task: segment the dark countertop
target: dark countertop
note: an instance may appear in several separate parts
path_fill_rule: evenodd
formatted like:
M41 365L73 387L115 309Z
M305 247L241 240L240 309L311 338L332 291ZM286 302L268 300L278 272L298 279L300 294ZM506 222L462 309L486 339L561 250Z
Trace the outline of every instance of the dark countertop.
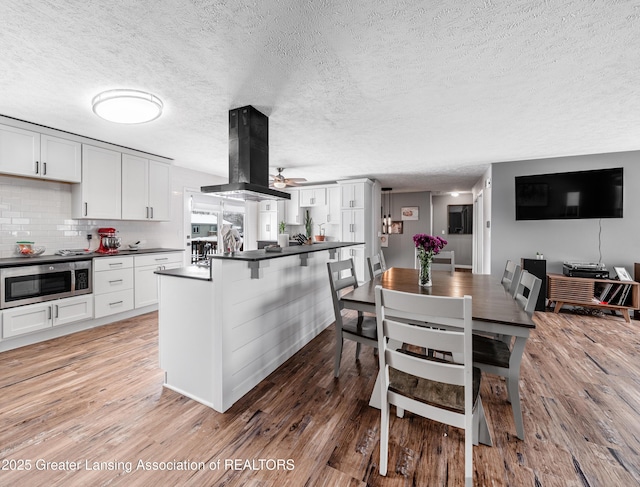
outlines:
M296 255L319 251L337 249L350 246L360 245L364 242L323 242L310 245L303 245L284 247L281 252L268 252L265 250L255 250L240 252L236 252L233 254L215 254L210 257L214 259L237 260L242 261L259 261Z
M174 269L168 269L155 271L155 274L192 279L212 281L211 271L210 267L199 266L195 265L188 266Z
M22 257L18 256L9 258L0 259L0 268L24 266L29 265L36 265L61 262L68 262L88 260L101 257L122 256L130 256L153 253L174 252L181 252L185 249L165 248L141 248L137 250L124 250L120 251L116 254L102 254L94 252L88 254L63 256L57 255L43 255L35 257Z

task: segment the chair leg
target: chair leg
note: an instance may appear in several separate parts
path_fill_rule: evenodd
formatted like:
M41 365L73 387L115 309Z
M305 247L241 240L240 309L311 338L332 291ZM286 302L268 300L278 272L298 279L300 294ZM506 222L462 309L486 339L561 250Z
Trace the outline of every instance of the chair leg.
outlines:
M522 440L524 440L524 431L519 390L519 382L518 377L510 377L507 378L507 384L509 399L511 403L516 429L517 437Z
M343 345L343 340L341 336L336 337L336 345L334 363L334 377L337 378L339 377L340 369L341 357Z
M361 343L359 342L357 342L356 347L356 360L359 360L359 358L361 350Z
M390 407L388 401L384 400L381 405L381 415L380 438L380 454L379 471L381 476L386 476L387 472L388 456L389 427L389 411Z
M480 398L479 397L474 415L473 445L477 445L481 443L488 446L493 446L491 436L486 419L485 411L482 402Z
M473 487L473 432L465 431L465 454L464 458L465 462L465 487Z

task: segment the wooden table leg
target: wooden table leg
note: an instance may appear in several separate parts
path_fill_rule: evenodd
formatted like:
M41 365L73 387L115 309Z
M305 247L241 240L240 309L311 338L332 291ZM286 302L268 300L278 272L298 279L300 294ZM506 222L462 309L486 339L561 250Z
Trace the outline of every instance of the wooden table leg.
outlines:
M554 313L558 313L559 311L562 307L564 303L562 302L557 301L554 309Z
M623 309L619 310L621 311L624 318L627 323L630 323L631 319L630 318L629 309Z

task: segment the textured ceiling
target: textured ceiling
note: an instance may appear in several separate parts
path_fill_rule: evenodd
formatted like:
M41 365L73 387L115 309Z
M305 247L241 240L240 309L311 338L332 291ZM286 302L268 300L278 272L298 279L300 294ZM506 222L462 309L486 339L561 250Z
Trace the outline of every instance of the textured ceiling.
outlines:
M26 120L174 158L175 164L227 177L227 111L250 103L270 117L270 165L286 167L285 175L316 181L369 175L397 191L469 189L490 162L640 149L640 5L639 1L535 0L480 1L302 0L141 0L81 1L1 0L0 5L0 114ZM95 117L89 103L98 92L114 88L134 88L153 92L165 102L165 114L153 123L120 127Z

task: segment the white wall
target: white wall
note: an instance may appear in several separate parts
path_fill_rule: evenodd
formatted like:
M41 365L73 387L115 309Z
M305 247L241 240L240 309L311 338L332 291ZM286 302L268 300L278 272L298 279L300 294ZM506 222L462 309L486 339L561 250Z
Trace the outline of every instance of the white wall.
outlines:
M159 247L184 248L183 207L183 192L185 187L198 188L203 185L218 184L226 181L222 178L179 167L173 166L171 180L171 221L162 222L100 220L77 220L71 218L71 184L0 175L0 258L13 257L15 242L19 240L29 240L46 247L46 254L52 254L61 249L87 248L86 234L92 233L91 249L95 249L98 245L96 229L100 227L113 227L117 229L124 245L141 239L145 247Z
M544 254L549 272L561 272L563 261L597 262L601 260L613 275L613 266L624 266L632 274L634 263L640 261L640 192L637 187L640 180L640 152L620 152L622 153L601 154L493 164L492 169L492 274L501 275L507 258L518 261L523 257L533 258L537 251ZM515 221L515 176L624 167L623 218L611 219L602 219ZM601 223L601 239L599 239Z

